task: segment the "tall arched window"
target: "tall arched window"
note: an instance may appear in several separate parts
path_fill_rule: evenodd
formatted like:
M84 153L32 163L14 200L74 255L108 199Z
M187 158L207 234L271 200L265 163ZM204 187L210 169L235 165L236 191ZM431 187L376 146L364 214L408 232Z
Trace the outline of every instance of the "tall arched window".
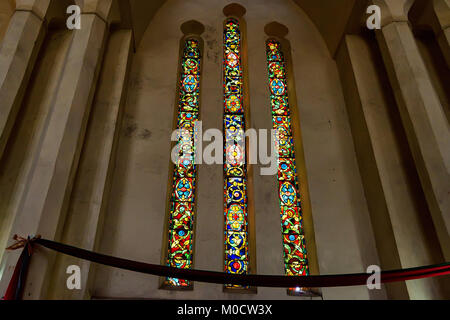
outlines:
M234 18L228 18L225 23L224 32L224 63L223 67L224 109L224 202L225 228L225 272L233 274L247 274L249 267L248 232L247 170L245 140L245 133L246 122L244 108L243 90L242 49L242 39L239 21ZM226 288L242 288L242 286L226 285Z
M197 176L197 167L194 162L195 157L194 142L195 137L194 132L195 123L199 118L200 83L202 60L202 46L200 37L188 36L182 42L182 48L180 57L179 80L179 90L177 102L176 122L177 136L177 159L174 165L169 204L168 235L167 234L168 245L166 256L166 264L173 267L191 269L193 262L193 252L195 207ZM191 287L191 282L186 280L173 278L166 278L162 287L171 288L187 288Z
M295 152L294 139L293 140L291 113L288 92L288 81L286 71L286 61L281 47L281 43L275 39L270 39L266 42L267 62L268 68L271 108L273 128L277 130L278 148L278 190L280 205L281 224L284 254L284 263L286 275L295 276L304 276L309 274L307 255L304 232L302 217L302 206L300 198Z

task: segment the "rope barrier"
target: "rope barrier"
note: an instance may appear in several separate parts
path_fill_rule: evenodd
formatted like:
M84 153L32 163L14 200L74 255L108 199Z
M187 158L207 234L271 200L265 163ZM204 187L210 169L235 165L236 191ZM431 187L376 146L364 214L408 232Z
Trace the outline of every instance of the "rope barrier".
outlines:
M38 237L25 239L18 237L22 243L18 242L8 249L15 250L22 247L29 253L28 263L31 257L31 252L29 244L32 246L36 244L61 253L96 263L127 270L158 276L169 277L209 283L224 284L233 284L245 286L265 287L304 288L332 287L366 285L369 278L372 274L368 273L325 275L295 276L261 275L250 274L244 275L219 272L190 269L184 269L135 261L111 256L94 252L57 242ZM394 282L433 277L446 275L450 275L450 262L440 264L404 269L385 271L380 272L380 283ZM19 269L26 269L22 265ZM22 275L22 285L24 283ZM13 291L17 293L17 288ZM6 294L4 299L8 299Z

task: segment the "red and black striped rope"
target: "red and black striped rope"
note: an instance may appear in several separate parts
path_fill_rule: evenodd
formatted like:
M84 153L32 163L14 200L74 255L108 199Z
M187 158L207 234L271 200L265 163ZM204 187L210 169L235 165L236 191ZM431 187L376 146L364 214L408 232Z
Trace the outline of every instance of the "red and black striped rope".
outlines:
M37 244L52 250L88 261L122 269L159 276L176 278L202 282L222 284L232 284L257 287L312 288L366 285L368 280L372 273L340 274L334 275L285 276L272 275L240 274L230 274L222 272L207 271L191 269L184 269L135 261L111 256L90 251L50 240L38 238L34 238L28 241L33 245ZM380 283L394 282L433 277L446 275L450 275L450 262L445 263L412 268L384 271L380 272ZM27 266L20 266L18 270L26 270ZM22 290L15 288L12 292L17 293ZM24 251L30 252L26 244ZM28 263L30 259L20 259ZM23 273L20 278L23 285Z

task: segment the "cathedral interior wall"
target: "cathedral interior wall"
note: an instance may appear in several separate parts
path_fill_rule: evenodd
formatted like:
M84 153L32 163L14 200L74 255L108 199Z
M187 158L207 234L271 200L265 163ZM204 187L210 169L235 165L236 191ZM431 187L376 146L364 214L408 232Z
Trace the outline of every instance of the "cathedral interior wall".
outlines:
M179 41L182 36L179 26L189 17L205 24L206 30L203 36L205 43L201 115L204 129L222 127L222 90L220 85L222 68L222 23L225 18L220 10L227 1L197 1L188 4L169 0L154 16L134 56L122 130L119 141L117 162L100 250L109 254L155 263L160 262L166 203L166 188L169 168L170 144L167 139L171 132L174 108ZM274 20L283 22L290 30L287 37L291 44L295 79L312 208L320 273L363 272L368 265L378 263L366 202L359 174L337 68L317 30L305 14L289 1L267 3L263 5L250 1L245 1L248 38L250 103L252 128L271 128L267 77L266 73L264 25ZM197 219L194 262L197 269L221 271L223 267L222 254L210 254L222 250L223 215L222 210L222 169L220 165L207 166L200 165L199 174ZM257 167L254 172L257 273L264 274L283 274L282 251L278 213L278 202L275 191L277 179L273 176L260 176ZM158 290L158 278L99 266L93 295L101 297L182 298L238 298L239 296L223 292L220 285L195 283L193 291L188 293ZM369 298L369 291L363 287L340 289L324 289L324 298ZM246 298L288 298L284 289L259 288L256 295L247 294Z
M90 38L66 29L64 11L68 0L50 8L51 23L24 9L20 14L33 20L23 30L42 22L45 38L33 65L23 93L19 90L20 109L0 160L0 247L6 247L13 233L36 226L38 232L56 226L54 240L110 255L155 264L165 264L168 189L171 166L171 136L177 105L178 72L180 41L184 35L180 26L193 19L206 27L201 36L204 44L200 116L204 132L209 128L223 129L223 92L222 85L224 8L231 0L153 0L142 7L138 0L114 2L111 26L100 15L84 14L83 21L93 21ZM426 70L415 79L396 83L397 72L410 72L416 68L402 63L402 70L393 70L395 54L380 45L384 40L366 32L349 32L347 20L355 12L346 7L330 6L323 14L308 0L281 0L267 1L239 0L247 11L243 17L247 52L243 52L248 83L248 120L250 129L272 129L266 55L267 24L279 22L289 30L283 41L290 44L289 94L298 115L294 128L301 132L302 157L296 152L298 166L307 177L307 197L313 227L311 260L317 261L313 274L363 273L371 265L379 265L384 271L445 262L445 237L437 232L436 207L431 204L429 195L435 195L422 176L429 170L417 158L420 153L411 141L427 138L434 143L433 130L406 127L404 118L413 110L422 110L411 100L399 105L408 89L420 84L420 98L433 97L423 102L433 107L434 115L442 113L450 124L450 74L442 48L431 31L418 30L413 23L414 41L400 43L401 36L392 40L398 50L418 51ZM296 299L280 288L258 288L256 292L236 293L224 292L223 285L195 282L192 291L160 290L161 278L99 265L57 254L52 260L40 252L31 268L35 271L26 282L30 298L75 299ZM284 275L283 254L276 175L259 175L263 165L255 164L250 173L254 236L249 252L255 263L250 273ZM198 169L193 268L200 270L223 271L223 166L200 164ZM365 286L320 289L323 299L437 299L449 296L449 277L424 279L384 285L378 290L370 290ZM82 265L83 289L75 293L66 287L66 267L70 264ZM14 0L0 1L0 47L15 6ZM0 250L0 291L7 285L3 275L10 271L12 260ZM83 92L83 97L66 97L60 91L61 81L71 69L77 90L71 89L67 79L64 88L68 93ZM62 106L67 117L67 127L55 125L55 106ZM43 147L45 139L50 164L60 164L66 172L56 165L41 175L37 163L45 167L47 158ZM36 192L41 181L54 189L27 195L33 178ZM50 218L32 204L41 204L54 214ZM61 135L60 145L51 145L53 131ZM17 51L31 48L32 44L22 40ZM399 23L402 36L407 38L406 25ZM87 48L74 45L74 34ZM28 219L23 212L26 205L32 214ZM332 23L333 7L339 19ZM440 121L438 129L445 133L445 128ZM45 278L38 273L45 269ZM395 21L389 28L397 28ZM19 58L15 65L23 65ZM78 59L83 54L86 61Z

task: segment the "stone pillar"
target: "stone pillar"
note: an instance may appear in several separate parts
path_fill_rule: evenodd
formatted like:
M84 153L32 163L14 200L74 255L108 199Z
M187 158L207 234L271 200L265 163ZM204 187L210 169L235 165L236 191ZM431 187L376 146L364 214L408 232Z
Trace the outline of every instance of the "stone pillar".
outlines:
M55 29L48 32L42 48L34 67L33 73L30 79L25 97L14 125L12 133L0 163L0 249L0 262L5 251L3 250L11 240L10 231L22 197L27 189L27 178L33 167L34 161L38 154L42 136L46 126L46 120L52 104L54 94L57 89L62 74L66 56L72 40L72 31ZM0 265L2 271L4 265Z
M0 110L0 156L2 155L22 101L23 96L46 32L46 27L44 21L51 0L16 0L16 10L10 20L8 29L2 41L0 48L0 99L1 103Z
M434 33L438 43L449 67L450 67L450 0L415 0L414 4L411 9L408 15L409 19L417 29L431 29Z
M405 0L374 0L374 3L382 5L382 27L376 34L382 55L395 96L409 144L434 223L445 259L450 261L450 128L440 101L430 79L407 20L407 14L413 1Z
M433 9L439 23L439 28L435 31L437 40L441 48L443 54L450 69L450 0L433 0Z
M381 58L376 53L376 47L372 47L369 39L354 35L348 35L344 37L336 57L337 64L339 68L359 166L371 217L381 264L383 270L413 267L443 262L443 258L434 228L413 162L398 112L394 110L395 100L386 83L388 79L378 62ZM445 299L444 286L439 278L430 278L404 282L385 284L389 299Z
M126 92L129 67L131 59L132 39L132 30L120 30L111 34L107 48L94 102L79 167L71 198L68 214L64 228L62 242L89 250L97 250L98 240L101 236L103 217L107 205L111 181L111 172L114 168L116 147L123 112L123 108ZM59 253L51 285L50 298L55 299L79 299L90 298L90 285L92 281L94 272L94 265L87 261L64 255ZM81 290L69 290L66 286L67 275L66 270L69 265L78 265L81 270Z
M14 12L15 6L13 0L7 0L0 2L0 45L6 31L8 27L9 23L11 17Z
M60 240L63 225L74 178L77 169L80 152L83 142L92 101L95 91L98 73L102 58L105 40L108 33L108 20L111 8L112 0L86 0L79 3L83 9L81 17L81 29L74 32L73 40L67 56L65 68L52 104L46 131L42 138L41 148L27 182L28 189L22 198L13 226L11 234L19 234L23 235L38 234L45 238ZM41 247L37 247L30 266L24 293L24 299L39 299L46 298L50 275L54 263L55 253ZM4 255L6 268L0 284L0 292L4 292L12 273L13 267L17 261L18 251Z

